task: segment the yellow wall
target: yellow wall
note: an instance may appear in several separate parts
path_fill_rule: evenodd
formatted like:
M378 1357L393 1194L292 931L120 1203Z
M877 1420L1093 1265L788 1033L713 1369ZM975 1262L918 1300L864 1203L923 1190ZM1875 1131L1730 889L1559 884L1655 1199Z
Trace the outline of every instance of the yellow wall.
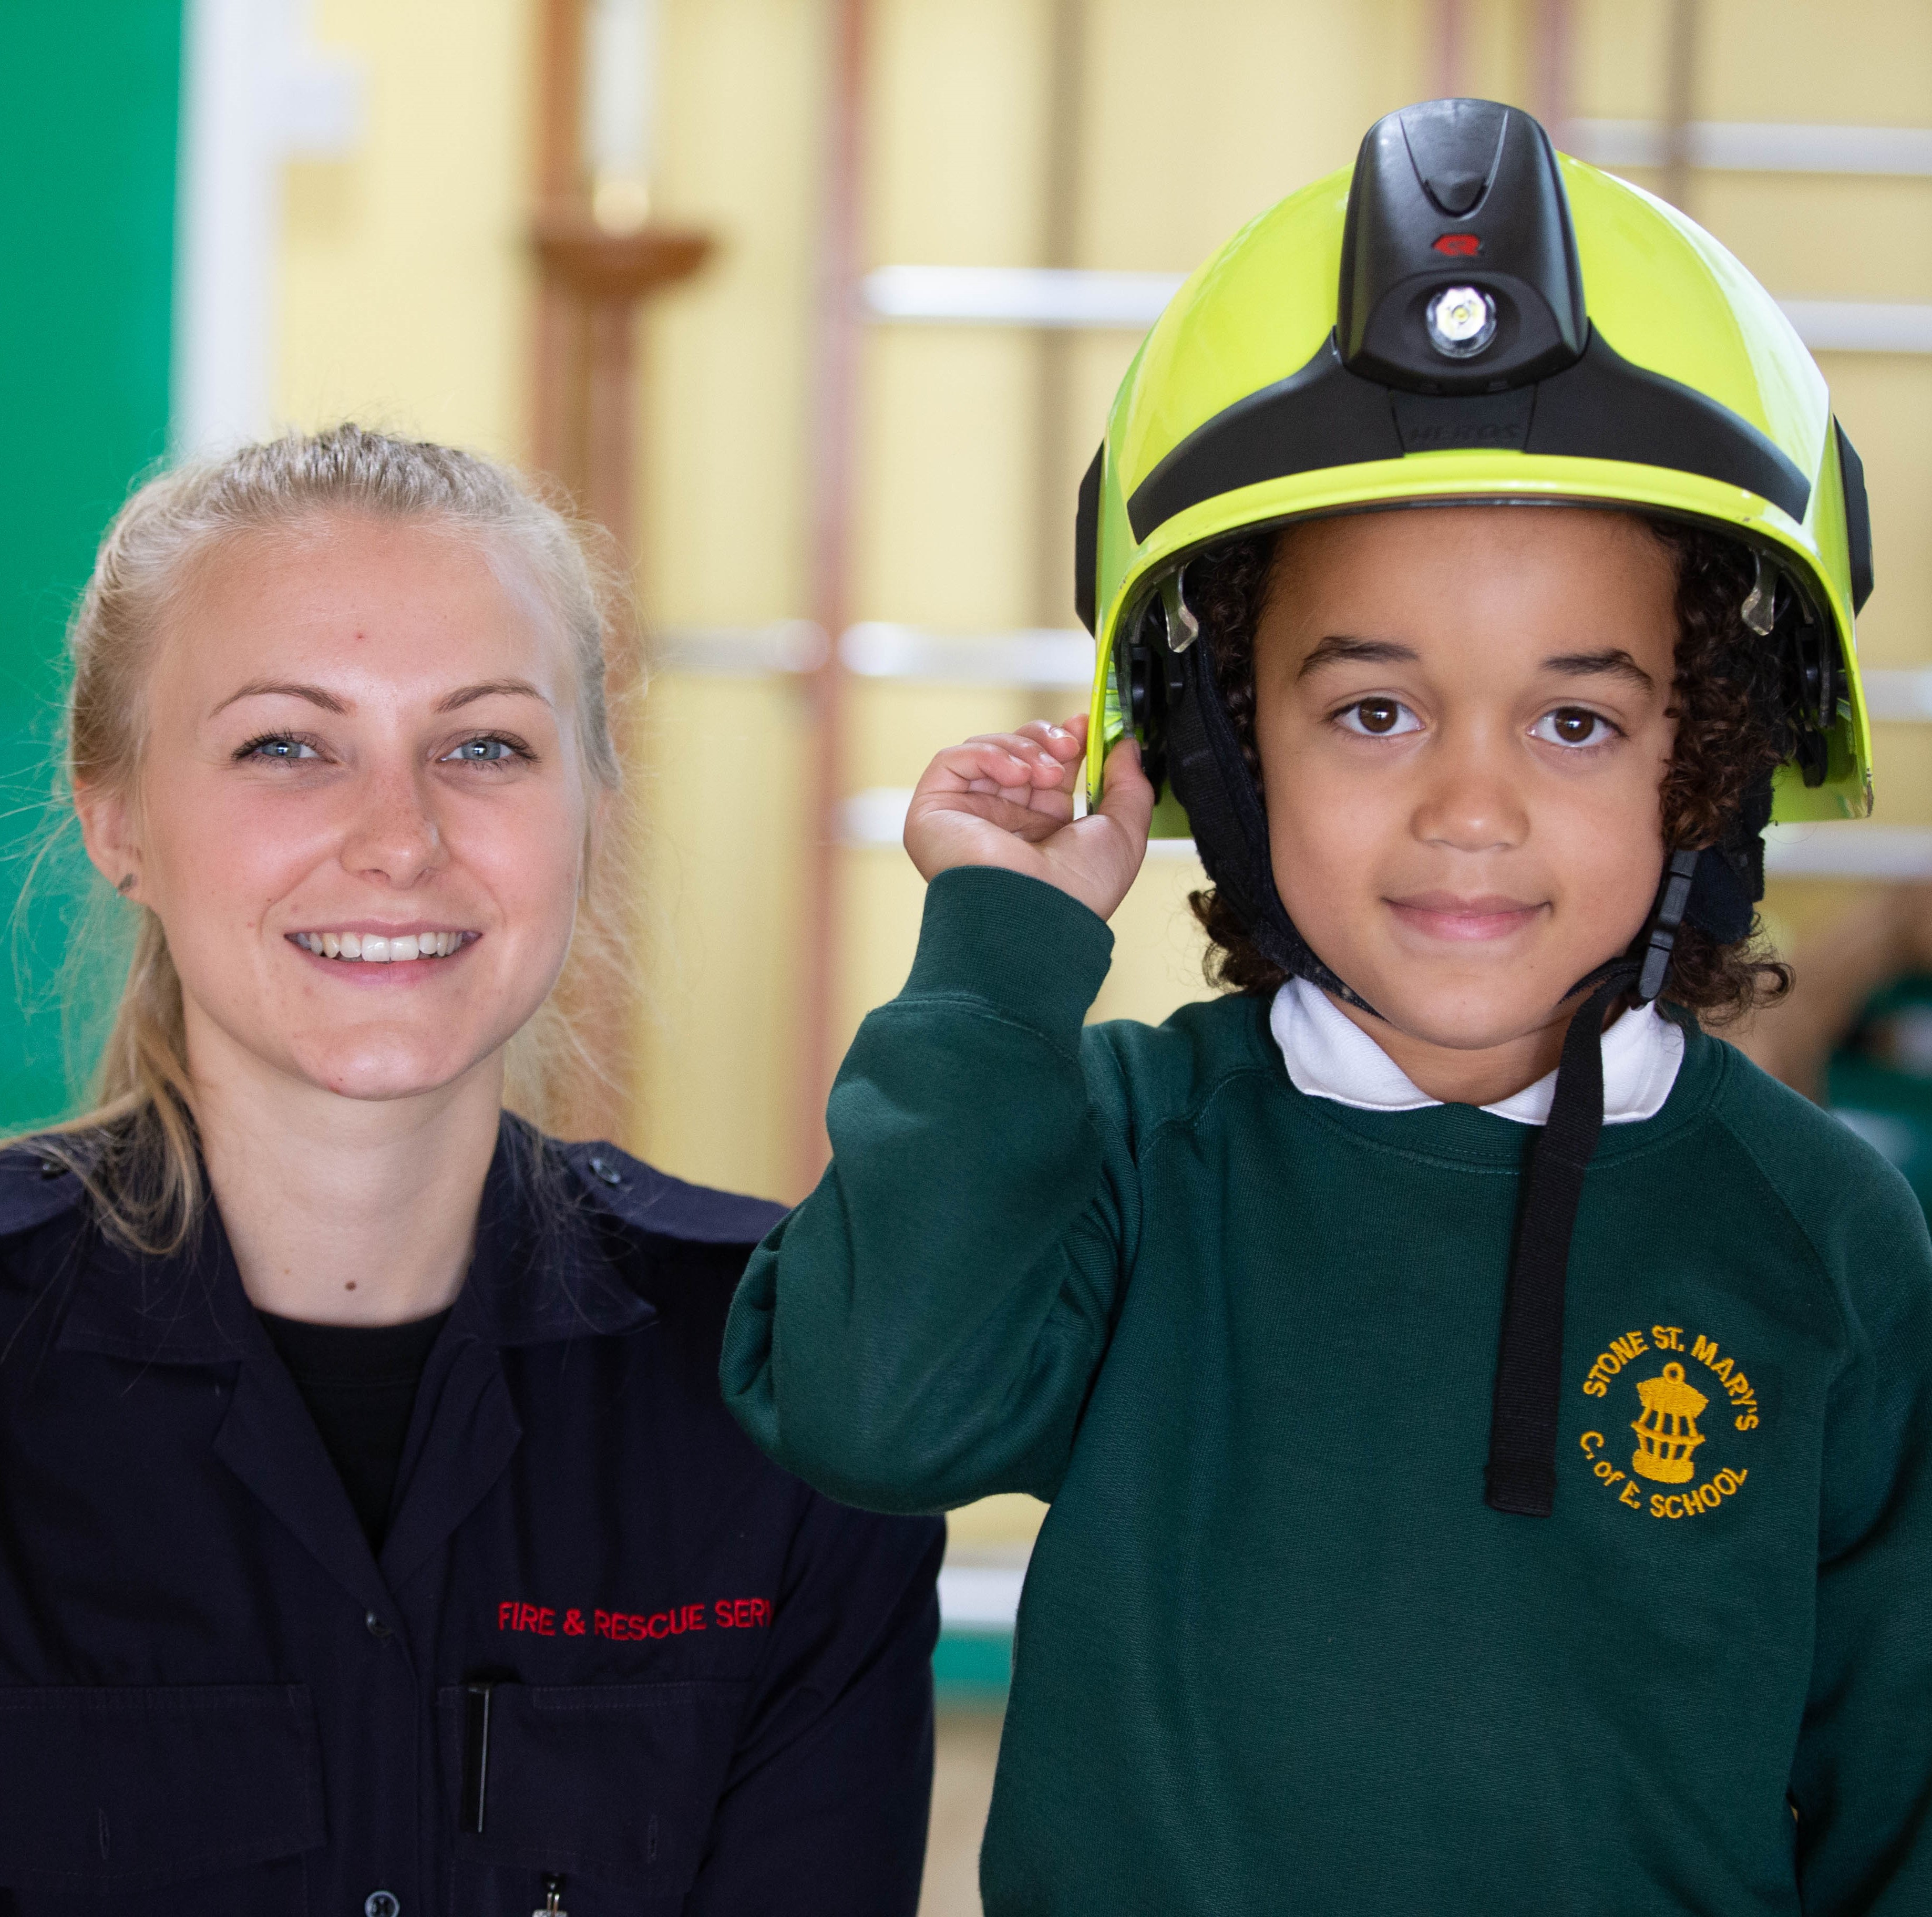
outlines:
M314 36L319 46L354 55L364 73L365 136L346 160L298 163L286 168L274 410L278 422L310 427L349 416L518 458L526 449L525 370L530 268L523 236L530 164L531 6L518 0L316 0Z
M826 0L664 0L656 208L716 236L713 263L654 306L640 329L639 554L644 607L658 628L757 625L809 614L814 313L830 9ZM290 169L281 280L278 411L304 424L350 412L517 454L526 444L530 273L524 246L534 0L320 0L316 37L365 63L369 135L354 158ZM633 1142L684 1175L792 1197L806 837L803 706L794 682L668 671L652 692L638 781L646 830L640 1102ZM1183 271L1275 197L1347 160L1374 116L1433 88L1436 9L1415 0L1090 0L1075 257L1090 267ZM1122 334L1079 336L1062 348L1069 427L1051 497L1037 497L1041 343L1022 332L878 326L862 347L855 615L982 632L1040 622L1040 547L1066 576L1072 489L1134 342ZM874 0L863 245L866 263L1030 264L1042 256L1049 11L1046 0ZM1932 15L1918 0L1708 0L1697 113L1712 118L1932 125ZM1778 293L1932 301L1932 182L1708 173L1694 180L1693 208ZM1825 367L1872 482L1880 586L1861 634L1868 662L1931 660L1932 358L1838 354ZM944 740L1056 708L1037 694L867 683L852 697L847 788L907 785ZM917 923L920 883L896 851L843 852L840 1038L904 976ZM1100 1012L1153 1017L1203 988L1184 896L1198 874L1184 861L1153 860L1116 926L1119 956ZM1663 112L1667 0L1579 0L1573 5L1574 110L1592 116L1650 118ZM1466 0L1466 87L1527 102L1532 83L1530 0ZM1896 724L1880 728L1881 817L1932 823L1932 734ZM1789 886L1774 905L1795 922L1813 909Z

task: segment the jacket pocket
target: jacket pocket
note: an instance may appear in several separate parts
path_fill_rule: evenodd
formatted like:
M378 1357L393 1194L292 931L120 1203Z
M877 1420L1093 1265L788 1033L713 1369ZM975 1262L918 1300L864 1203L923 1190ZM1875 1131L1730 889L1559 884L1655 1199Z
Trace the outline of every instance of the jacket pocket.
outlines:
M487 1690L452 1687L438 1694L448 1781L458 1822L451 1909L467 1917L525 1917L545 1901L538 1892L546 1874L566 1880L561 1904L576 1917L631 1911L639 1898L681 1898L692 1887L729 1767L749 1685L742 1682L698 1682L579 1687L533 1687L505 1682Z
M325 1841L317 1732L305 1686L0 1688L0 1879L21 1917L83 1910L137 1910L146 1917L300 1917L305 1908L304 1853Z

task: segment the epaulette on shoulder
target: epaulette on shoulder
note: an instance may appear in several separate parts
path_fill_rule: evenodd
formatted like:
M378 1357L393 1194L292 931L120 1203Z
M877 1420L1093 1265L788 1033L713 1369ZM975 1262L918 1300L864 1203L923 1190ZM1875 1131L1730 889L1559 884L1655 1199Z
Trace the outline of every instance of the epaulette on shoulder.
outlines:
M0 1238L16 1235L34 1229L80 1204L85 1192L82 1180L56 1158L38 1150L30 1141L0 1149Z
M787 1208L771 1202L692 1184L663 1173L605 1142L565 1144L560 1149L594 1203L634 1228L658 1237L693 1243L748 1246L756 1244L784 1216Z

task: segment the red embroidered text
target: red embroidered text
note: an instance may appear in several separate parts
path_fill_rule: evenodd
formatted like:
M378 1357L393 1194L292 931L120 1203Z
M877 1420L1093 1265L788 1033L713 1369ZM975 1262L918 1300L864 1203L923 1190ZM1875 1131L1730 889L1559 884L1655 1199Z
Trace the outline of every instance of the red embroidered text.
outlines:
M498 1606L497 1626L500 1633L530 1634L548 1637L591 1636L613 1641L638 1641L676 1636L709 1629L760 1629L770 1628L772 1616L771 1601L758 1597L687 1604L669 1610L649 1614L593 1609L586 1615L582 1609L544 1606L508 1600Z

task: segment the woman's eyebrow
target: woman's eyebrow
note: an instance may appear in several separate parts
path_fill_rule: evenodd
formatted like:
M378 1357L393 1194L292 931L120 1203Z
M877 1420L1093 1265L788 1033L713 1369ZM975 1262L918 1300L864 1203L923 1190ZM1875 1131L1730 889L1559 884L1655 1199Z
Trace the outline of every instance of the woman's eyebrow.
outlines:
M1298 679L1324 666L1334 663L1402 664L1415 662L1419 656L1414 649L1396 642L1360 639L1345 635L1330 634L1322 638L1310 651L1298 669Z
M242 699L263 696L284 696L302 699L330 712L341 714L350 710L342 700L317 686L296 682L255 681L243 685L213 709L211 717ZM552 702L536 686L520 679L504 679L460 688L442 698L434 709L439 713L447 713L489 696L529 697L549 706Z
M331 712L341 713L348 710L340 700L318 686L294 682L253 681L242 686L212 710L211 717L242 699L262 696L284 696L302 699Z
M440 700L435 710L440 713L449 712L480 699L492 696L529 697L548 705L552 702L537 687L523 680L507 679L488 682L458 689Z
M1628 652L1618 647L1594 652L1558 655L1544 659L1541 669L1564 676L1580 677L1608 674L1627 679L1646 692L1654 691L1654 681Z

